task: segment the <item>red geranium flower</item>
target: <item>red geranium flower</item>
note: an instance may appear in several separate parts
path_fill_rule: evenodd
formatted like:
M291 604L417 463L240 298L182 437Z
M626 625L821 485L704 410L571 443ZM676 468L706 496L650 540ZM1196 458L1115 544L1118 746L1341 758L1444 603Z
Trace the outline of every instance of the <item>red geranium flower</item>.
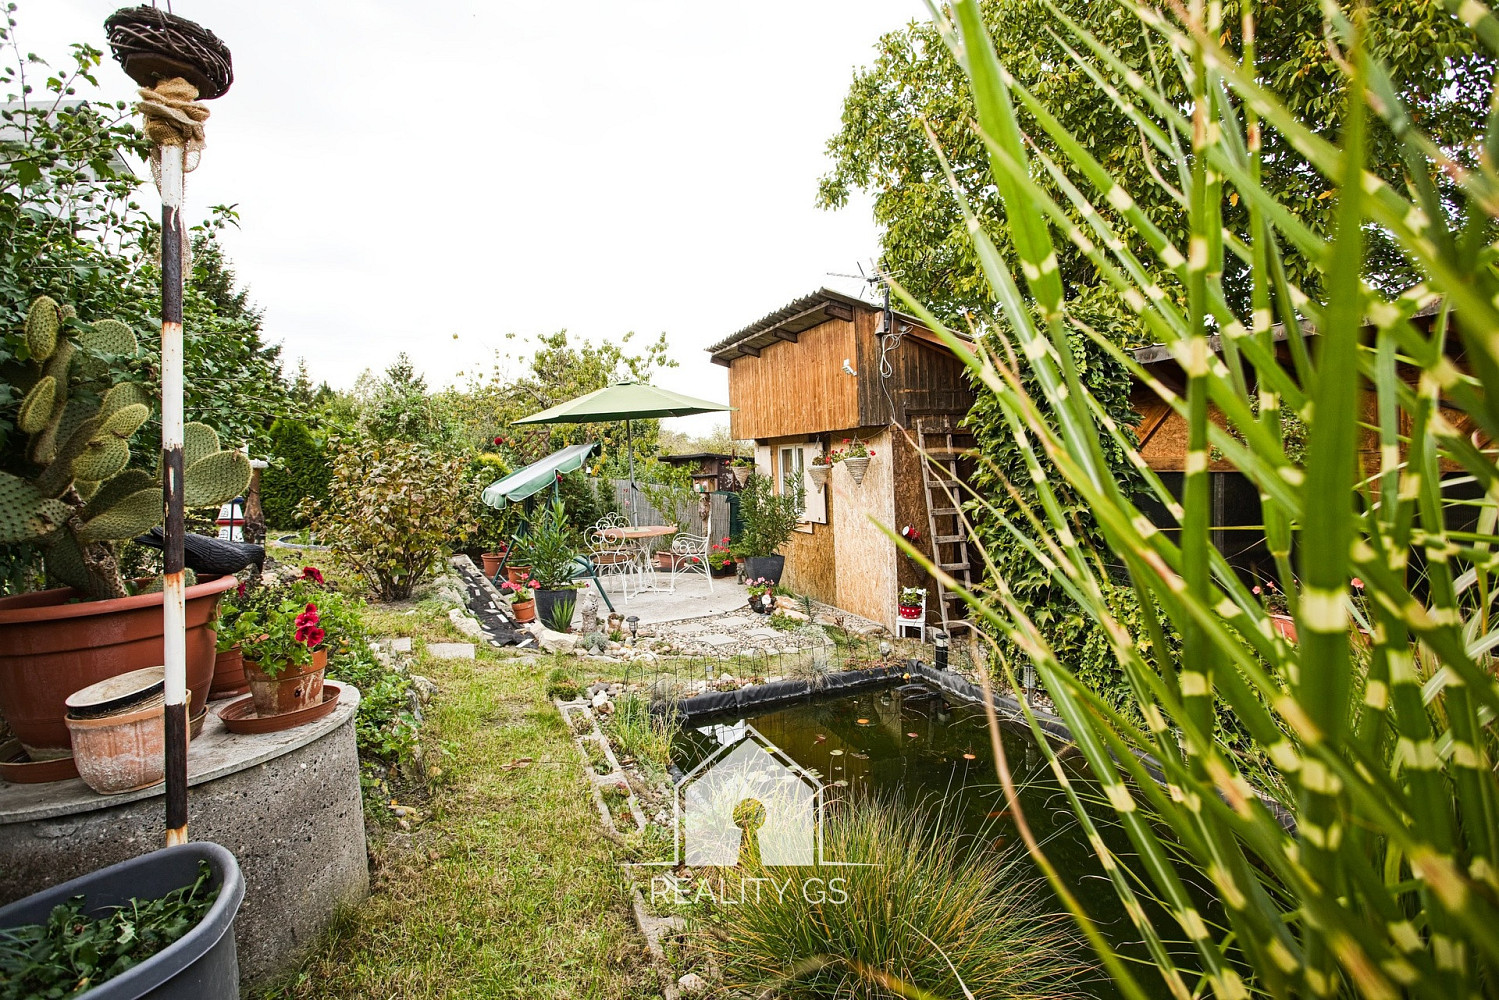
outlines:
M242 598L246 595L247 589L247 584L244 582L240 582L236 589L236 596Z
M303 578L311 580L317 584L322 585L325 583L324 576L318 568L313 566L304 566L303 571Z

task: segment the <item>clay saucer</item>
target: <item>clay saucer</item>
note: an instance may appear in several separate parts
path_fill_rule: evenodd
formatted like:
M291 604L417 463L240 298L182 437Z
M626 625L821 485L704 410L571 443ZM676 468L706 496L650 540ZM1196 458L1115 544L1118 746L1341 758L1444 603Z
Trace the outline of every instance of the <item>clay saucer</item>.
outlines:
M78 772L73 756L35 761L31 760L19 740L10 740L0 745L0 778L7 782L18 784L46 783L77 778Z
M65 700L69 715L76 719L97 719L147 707L164 699L164 666L153 666L121 674L88 686L72 693Z
M317 720L331 713L337 706L341 691L339 684L325 681L322 692L323 698L322 703L289 713L263 718L256 716L252 696L246 696L214 710L230 732L240 734L261 734L286 730Z

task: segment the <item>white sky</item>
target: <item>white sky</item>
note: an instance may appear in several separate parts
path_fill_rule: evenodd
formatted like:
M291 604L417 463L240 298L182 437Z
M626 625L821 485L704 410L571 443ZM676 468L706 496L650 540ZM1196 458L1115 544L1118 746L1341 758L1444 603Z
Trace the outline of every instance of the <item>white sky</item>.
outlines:
M710 363L702 348L823 284L856 294L860 284L827 276L851 271L877 253L876 228L863 198L836 214L813 207L816 185L854 68L872 60L877 36L925 13L921 0L769 0L740 4L678 0L585 0L575 3L348 0L176 0L173 10L217 32L233 51L236 79L230 93L211 104L207 152L188 184L190 218L216 203L238 203L243 229L225 239L234 264L291 364L305 357L314 378L347 388L366 367L381 369L406 349L435 386L487 365L508 331L525 337L562 328L597 341L635 330L638 342L664 331L681 367L658 376L658 383L707 398L726 399L726 370ZM59 65L73 40L104 44L102 21L122 0L19 0L20 44ZM133 97L132 85L108 56L100 78L107 99ZM674 422L683 431L703 434L717 417Z

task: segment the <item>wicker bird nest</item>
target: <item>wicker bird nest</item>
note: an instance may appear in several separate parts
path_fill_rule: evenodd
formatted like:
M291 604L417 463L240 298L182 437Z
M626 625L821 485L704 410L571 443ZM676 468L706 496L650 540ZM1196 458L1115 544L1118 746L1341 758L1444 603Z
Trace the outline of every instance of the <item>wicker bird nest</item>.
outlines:
M129 76L142 87L153 87L161 80L180 77L196 86L202 99L214 99L227 92L233 81L230 50L212 32L189 20L147 5L117 10L105 22L108 40L114 56Z

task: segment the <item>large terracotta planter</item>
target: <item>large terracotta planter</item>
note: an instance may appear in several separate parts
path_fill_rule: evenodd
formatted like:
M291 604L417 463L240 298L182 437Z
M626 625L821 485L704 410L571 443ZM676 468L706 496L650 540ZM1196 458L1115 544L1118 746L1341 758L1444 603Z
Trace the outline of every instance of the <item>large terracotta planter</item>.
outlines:
M34 760L57 758L71 752L64 700L75 691L125 672L164 663L161 592L103 601L82 601L72 588L60 588L0 599L0 713ZM213 674L216 651L216 610L221 594L238 583L233 576L224 576L188 587L186 607L186 652L187 680L191 695L190 715L204 709Z
M321 704L324 677L327 661L327 650L315 650L310 662L304 665L287 667L273 677L263 672L255 662L245 661L244 665L257 717L266 718L285 714Z
M487 552L481 553L481 559L483 566L483 572L486 577L492 580L499 571L500 565L507 553L503 552Z
M210 699L218 699L245 694L248 690L248 681L244 669L242 653L239 645L228 650L217 652L215 660L212 681L209 692Z

